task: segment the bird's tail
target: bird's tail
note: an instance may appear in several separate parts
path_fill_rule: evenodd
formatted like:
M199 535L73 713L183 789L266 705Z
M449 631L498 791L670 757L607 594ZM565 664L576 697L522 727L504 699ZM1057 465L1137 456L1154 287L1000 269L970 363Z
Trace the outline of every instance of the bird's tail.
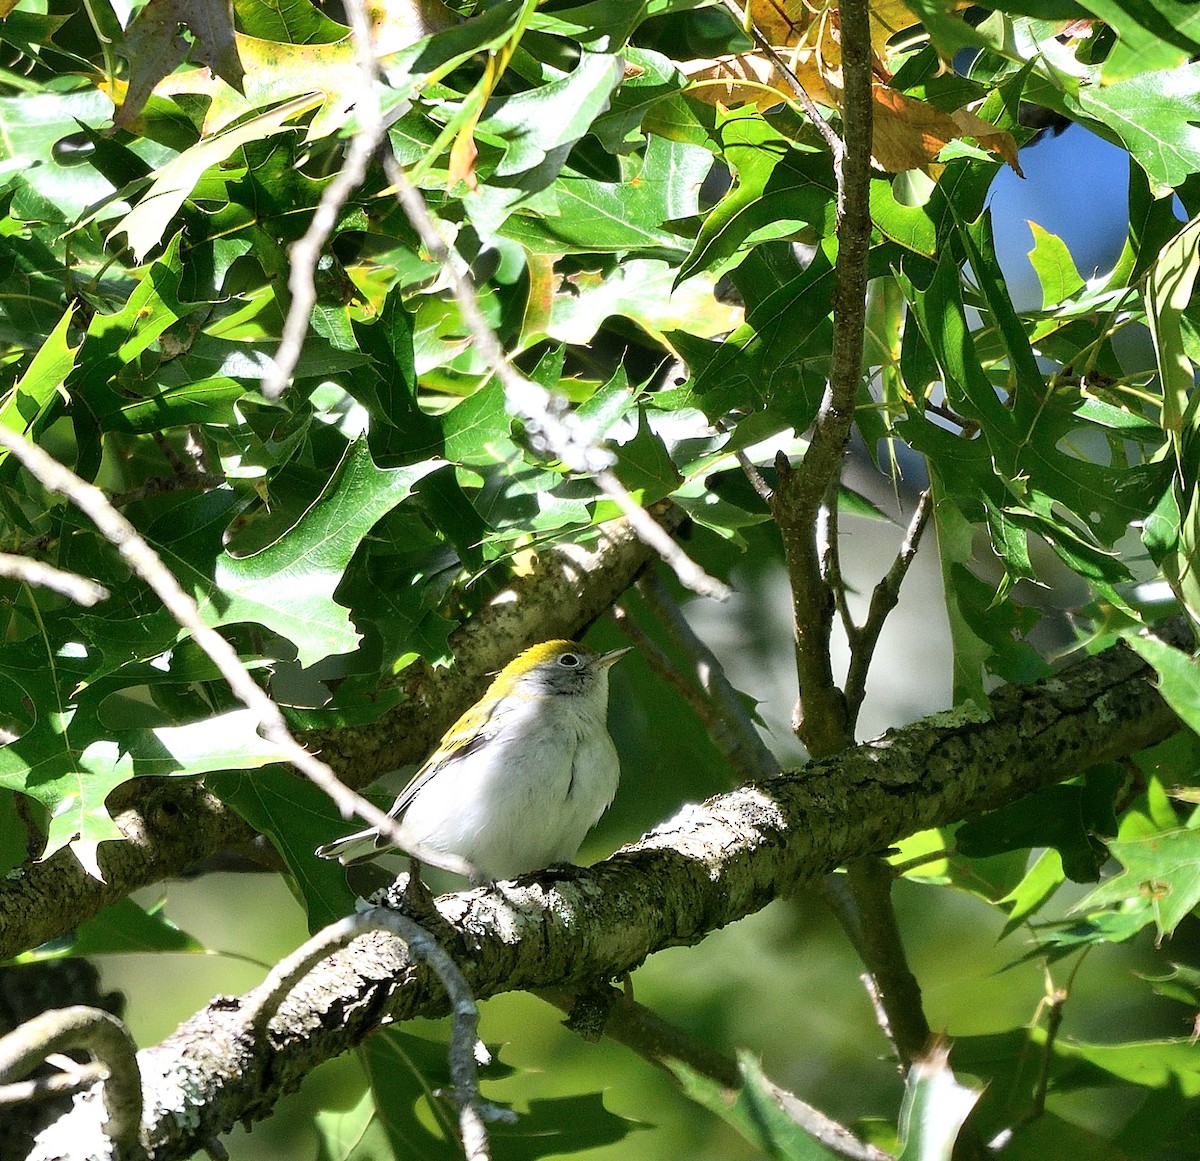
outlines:
M346 866L372 859L380 853L379 835L375 828L370 828L349 835L318 847L315 852L318 857L335 860Z

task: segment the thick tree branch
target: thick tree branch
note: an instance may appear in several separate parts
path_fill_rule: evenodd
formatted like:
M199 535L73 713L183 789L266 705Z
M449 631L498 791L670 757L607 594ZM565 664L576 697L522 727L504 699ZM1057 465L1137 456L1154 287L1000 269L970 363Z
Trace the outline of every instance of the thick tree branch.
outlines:
M481 999L509 990L583 986L633 970L654 950L697 943L708 933L761 908L778 895L914 831L968 817L1162 740L1178 723L1157 693L1149 667L1122 645L1034 685L998 691L991 721L960 712L940 714L787 776L741 788L682 811L677 817L594 868L527 877L521 884L442 896L437 908L471 954L459 957L472 992ZM299 984L273 1018L268 1045L247 1031L247 1002L220 998L161 1044L140 1053L152 1158L185 1157L239 1120L260 1118L316 1064L358 1043L384 1020L445 1014L445 993L429 969L409 962L397 940L373 935L329 959Z
M320 754L346 784L359 789L387 771L424 757L460 712L476 700L494 672L531 643L554 637L573 637L583 632L631 583L652 554L622 521L605 527L594 550L568 544L540 555L536 566L451 635L450 644L458 662L452 670L416 664L405 677L405 701L374 724L335 731L312 731L300 741ZM90 876L65 847L45 862L31 862L0 882L0 957L10 957L57 936L136 889L171 877L223 850L250 842L255 834L234 811L193 781L141 779L119 787L108 804L128 842L100 844L97 857L104 881ZM680 523L678 510L668 509L657 515L669 531Z

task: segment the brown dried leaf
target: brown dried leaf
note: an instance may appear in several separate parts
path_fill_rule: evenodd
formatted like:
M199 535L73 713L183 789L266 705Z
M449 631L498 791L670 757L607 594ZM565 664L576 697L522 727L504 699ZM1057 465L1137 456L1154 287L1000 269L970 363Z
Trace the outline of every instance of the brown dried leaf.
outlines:
M773 46L794 46L799 44L805 32L823 6L819 5L813 6L802 0L748 0L746 10L758 29Z
M708 104L733 107L749 104L763 110L781 102L794 100L790 85L773 63L758 53L748 52L709 59L698 59L680 64L680 71L695 84L687 94ZM828 105L832 102L823 82L812 51L808 49L792 66L797 78L814 101ZM784 59L792 57L789 51Z
M926 103L898 92L885 85L876 84L873 88L873 127L872 150L874 164L887 172L896 173L911 169L927 168L947 143L965 136L973 137L984 148L997 153L1020 174L1015 141L1012 136L965 109L947 114Z
M973 137L982 148L997 154L1020 176L1024 176L1018 161L1017 145L1011 133L999 129L994 125L965 109L960 109L951 114L963 135Z
M872 153L874 163L885 172L895 173L926 167L949 141L960 135L957 124L949 115L923 102L907 96L887 86L878 84L873 86L873 120Z

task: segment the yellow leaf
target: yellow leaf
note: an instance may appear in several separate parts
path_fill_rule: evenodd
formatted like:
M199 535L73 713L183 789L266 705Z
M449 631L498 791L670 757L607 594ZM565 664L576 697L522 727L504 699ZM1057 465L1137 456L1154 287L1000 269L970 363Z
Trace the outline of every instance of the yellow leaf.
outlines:
M306 140L316 140L336 132L345 122L362 89L363 80L352 41L348 37L332 43L292 44L269 41L236 33L236 50L244 68L244 95L216 77L207 69L195 69L168 77L154 91L166 95L195 92L211 98L202 133L208 137L243 116L266 105L316 93L323 97L320 108L309 126ZM398 1L384 7L372 6L372 39L376 53L381 59L412 44L425 36L450 27L457 18L440 0L415 0L403 3Z
M762 110L784 101L794 101L794 96L790 85L773 63L760 53L749 52L708 59L696 59L680 65L680 71L695 84L687 94L709 104L731 107L750 104ZM806 50L791 67L808 94L814 101L828 105L832 103L811 50Z
M473 139L475 121L473 118L456 136L450 152L447 180L447 188L452 190L459 181L464 181L469 189L474 190L478 189L478 181L474 169L474 163L479 153Z

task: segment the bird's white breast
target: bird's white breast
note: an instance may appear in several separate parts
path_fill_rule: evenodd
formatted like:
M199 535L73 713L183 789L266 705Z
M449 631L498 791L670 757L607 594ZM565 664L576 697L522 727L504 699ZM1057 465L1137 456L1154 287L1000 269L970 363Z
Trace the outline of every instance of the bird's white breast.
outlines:
M447 851L467 860L486 878L510 878L525 872L573 859L585 835L614 798L619 778L619 759L606 727L607 683L607 674L592 696L567 698L558 695L510 698L489 724L490 741L433 779L416 794L401 823L407 836L427 849Z

